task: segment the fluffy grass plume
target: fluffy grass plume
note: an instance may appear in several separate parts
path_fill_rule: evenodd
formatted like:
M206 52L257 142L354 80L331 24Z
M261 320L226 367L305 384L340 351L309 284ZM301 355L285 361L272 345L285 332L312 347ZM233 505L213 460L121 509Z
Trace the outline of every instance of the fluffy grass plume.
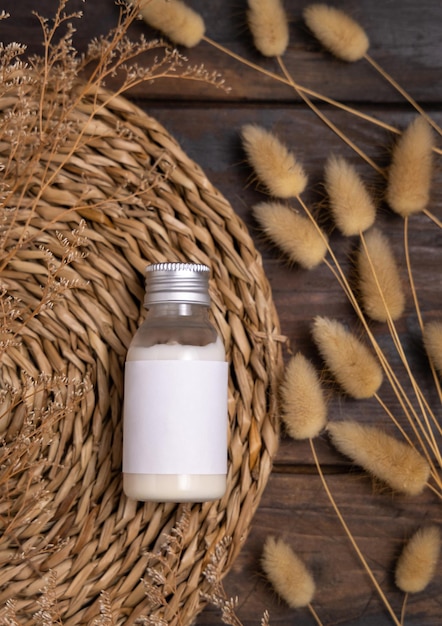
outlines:
M356 257L356 264L358 279L358 289L363 307L367 315L373 320L384 322L390 318L396 321L402 314L405 307L405 297L398 267L388 239L379 229L374 228L365 234L364 239L365 245L361 244Z
M424 341L424 344L427 354L437 370L442 374L442 321L433 321L427 323L424 327L423 337Z
M317 316L314 321L312 330L313 338L328 368L344 391L350 396L356 399L362 399L372 397L378 391L383 379L382 369L378 361L369 348L339 322L325 317Z
M282 412L282 417L287 433L296 440L311 439L317 436L326 425L327 409L323 391L316 371L312 363L298 352L289 362L286 368L281 388Z
M271 57L283 55L289 43L289 30L287 16L280 0L248 0L248 8L247 16L250 30L253 36L255 47L265 56Z
M395 571L395 581L397 586L406 593L417 593L423 591L431 581L435 573L440 552L441 542L441 537L439 528L434 525L421 528L413 535L405 546L398 560Z
M312 269L322 262L327 252L327 240L325 234L321 235L317 228L310 220L289 207L277 202L263 202L253 207L253 213L268 238L292 261L307 269Z
M333 443L337 449L371 474L387 484L394 490L409 495L417 495L421 493L425 486L429 477L430 469L427 462L414 447L387 434L377 427L362 425L353 420L329 423L328 429Z
M395 212L404 217L423 211L429 202L432 171L434 138L430 125L421 117L416 117L401 135L393 149L391 164L389 168L386 196L387 201Z
M355 168L345 158L332 156L327 161L325 169L325 185L335 223L344 236L356 235L370 228L374 223L376 215L376 208L372 198Z
M369 46L369 40L363 28L343 11L324 4L314 4L306 7L303 14L306 24L320 43L334 55L340 59L345 61L352 62L359 60L366 54Z
M287 198L299 196L305 189L307 182L307 177L302 166L297 161L292 153L279 140L274 134L257 125L249 124L242 127L242 135L243 145L249 161L259 179L265 186L270 194L278 198Z
M268 537L265 542L262 557L262 567L268 578L275 590L285 601L292 608L300 608L309 605L313 598L315 591L315 584L312 576L303 562L283 540L272 537Z
M140 13L143 18L149 25L165 34L172 42L190 48L195 46L200 43L205 31L205 25L201 16L185 4L179 0L141 0L140 5ZM130 0L132 4L136 4L137 0Z

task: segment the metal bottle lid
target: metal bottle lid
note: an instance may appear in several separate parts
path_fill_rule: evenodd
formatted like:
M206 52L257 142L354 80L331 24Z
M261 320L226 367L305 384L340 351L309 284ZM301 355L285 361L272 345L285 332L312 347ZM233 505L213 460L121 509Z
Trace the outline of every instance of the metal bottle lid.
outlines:
M209 275L210 271L207 265L187 263L160 263L147 266L146 270L145 283L146 290L145 295L144 304L147 308L152 304L173 302L177 302L201 304L206 306L210 306L209 285Z

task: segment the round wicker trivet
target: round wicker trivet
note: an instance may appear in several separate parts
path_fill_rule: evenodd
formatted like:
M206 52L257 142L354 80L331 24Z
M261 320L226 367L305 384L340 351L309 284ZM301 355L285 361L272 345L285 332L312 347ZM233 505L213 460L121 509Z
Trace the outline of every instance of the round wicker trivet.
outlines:
M9 223L1 277L3 301L18 302L30 312L25 325L16 319L17 335L2 354L0 435L5 436L0 502L0 605L15 613L20 624L34 624L35 612L45 610L63 625L147 623L139 619L146 615L169 624L189 624L206 603L202 595L211 591L203 571L224 539L224 554L218 557L221 576L229 570L245 539L268 478L278 442L275 390L282 362L278 320L261 260L246 229L227 202L160 124L123 98L102 91L81 100L71 120L81 140L73 151L68 142L61 171L55 171L59 155L42 156L21 200L20 210ZM124 359L128 344L143 315L143 274L147 262L184 261L208 264L211 268L212 316L224 339L230 366L229 408L230 426L228 491L220 501L190 505L139 503L126 499L121 490L121 403ZM5 116L15 103L12 98L0 102L0 114ZM42 186L36 171L47 179L54 168L51 184ZM0 144L1 159L13 148ZM44 289L50 275L53 287ZM11 452L17 456L11 469Z

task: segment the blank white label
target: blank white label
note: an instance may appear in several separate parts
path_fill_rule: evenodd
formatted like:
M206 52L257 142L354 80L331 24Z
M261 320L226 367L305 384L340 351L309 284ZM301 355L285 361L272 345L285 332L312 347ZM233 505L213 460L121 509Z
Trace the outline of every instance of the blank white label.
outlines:
M153 474L227 474L227 398L228 364L222 361L154 360L128 361L125 366L125 384L123 436L123 472L128 473Z

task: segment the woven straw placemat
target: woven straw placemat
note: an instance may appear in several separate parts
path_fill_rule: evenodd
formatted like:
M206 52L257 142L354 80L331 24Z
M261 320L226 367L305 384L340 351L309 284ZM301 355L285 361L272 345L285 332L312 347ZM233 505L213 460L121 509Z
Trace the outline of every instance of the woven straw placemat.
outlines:
M203 607L211 586L202 571L214 561L222 577L230 568L247 535L269 475L278 440L275 392L282 362L278 320L260 258L245 227L226 200L160 124L122 97L99 91L81 100L72 116L73 135L81 136L81 141L65 145L65 154L42 155L24 189L14 190L22 208L8 220L1 277L3 320L14 302L22 304L16 334L2 351L0 429L5 440L2 450L0 512L0 604L23 625L41 621L43 610L58 624L135 624L143 616L157 619L156 623L188 625ZM123 373L125 355L131 338L143 316L144 270L147 263L169 261L205 263L211 267L212 317L223 338L230 364L229 405L230 424L228 486L226 495L217 502L190 505L140 503L128 500L122 493L121 464ZM16 105L13 98L0 100L0 115L6 115ZM1 161L14 146L0 144ZM8 211L14 211L14 196L8 200ZM30 313L22 325L24 309Z

